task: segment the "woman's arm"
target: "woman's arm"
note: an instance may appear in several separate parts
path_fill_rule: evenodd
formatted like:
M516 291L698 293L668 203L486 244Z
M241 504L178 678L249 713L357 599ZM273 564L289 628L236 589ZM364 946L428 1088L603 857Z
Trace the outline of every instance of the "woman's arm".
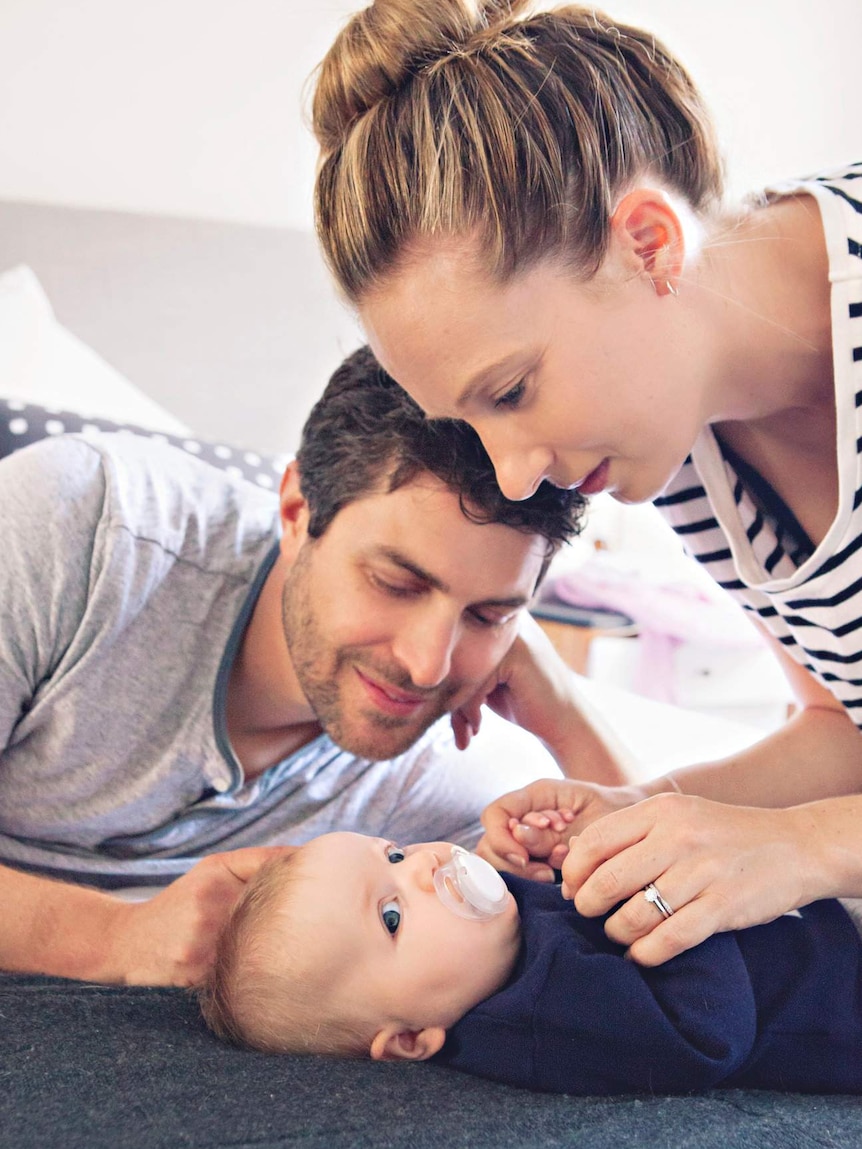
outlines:
M644 786L651 799L612 813L582 829L563 864L564 890L584 915L595 916L623 903L607 921L608 936L627 946L633 959L645 965L658 965L716 932L759 924L825 896L862 896L862 738L838 701L781 649L777 650L800 703L801 711L785 726L746 751L719 762L693 766ZM675 912L666 919L643 895L644 886L653 881ZM682 793L666 793L672 781Z
M743 752L717 762L693 766L639 786L603 787L568 781L540 784L504 796L485 811L486 834L479 851L500 866L535 877L550 877L542 856L562 866L565 892L586 916L598 916L619 907L608 919L607 932L644 965L657 965L719 931L758 924L822 897L862 895L862 738L839 702L779 647L778 652L802 709L786 726ZM530 811L565 807L572 810L575 818L559 832L520 828ZM644 887L653 881L676 913L666 920L644 896ZM572 840L566 860L557 863L563 838Z
M788 806L823 798L862 793L862 736L839 701L807 671L794 660L771 635L766 636L791 685L799 707L798 713L779 730L744 751L717 762L701 764L673 772L673 781L682 792L732 804L771 807ZM646 784L643 789L649 794L668 790L667 777Z

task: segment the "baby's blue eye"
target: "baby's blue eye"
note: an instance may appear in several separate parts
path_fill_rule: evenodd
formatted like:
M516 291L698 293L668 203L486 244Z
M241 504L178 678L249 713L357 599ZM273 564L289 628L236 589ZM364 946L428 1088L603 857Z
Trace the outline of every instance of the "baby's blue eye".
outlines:
M381 906L381 917L385 927L391 935L395 935L401 923L401 913L397 901L393 900L385 901Z
M389 862L393 864L403 861L405 857L403 850L396 846L392 845L387 847L387 857Z

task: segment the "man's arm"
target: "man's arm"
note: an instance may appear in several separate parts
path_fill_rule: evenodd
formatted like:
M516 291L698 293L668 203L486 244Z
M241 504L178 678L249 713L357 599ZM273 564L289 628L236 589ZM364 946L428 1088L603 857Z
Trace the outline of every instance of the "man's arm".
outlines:
M508 720L524 728L542 741L556 760L564 776L605 785L623 784L628 780L631 757L593 706L577 690L577 676L564 662L536 621L525 611L516 639L494 674L483 686L482 690L451 717L458 747L464 749L479 728L483 703Z
M106 983L187 986L200 983L211 965L218 936L245 887L266 860L293 847L254 847L208 856L148 902L127 903L99 890L23 873L0 865L0 967L8 972L24 972Z

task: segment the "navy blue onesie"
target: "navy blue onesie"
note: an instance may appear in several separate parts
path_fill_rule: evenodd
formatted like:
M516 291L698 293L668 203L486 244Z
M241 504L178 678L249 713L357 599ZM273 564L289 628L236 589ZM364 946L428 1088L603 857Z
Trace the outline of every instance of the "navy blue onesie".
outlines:
M766 925L717 935L656 969L642 968L622 957L624 950L605 937L602 919L583 919L555 887L504 875L522 914L523 943L517 965L507 986L470 1011L452 1029L435 1061L479 1076L531 1089L583 1095L685 1092L719 1086L817 1092L862 1093L862 940L844 909L835 901L821 901Z

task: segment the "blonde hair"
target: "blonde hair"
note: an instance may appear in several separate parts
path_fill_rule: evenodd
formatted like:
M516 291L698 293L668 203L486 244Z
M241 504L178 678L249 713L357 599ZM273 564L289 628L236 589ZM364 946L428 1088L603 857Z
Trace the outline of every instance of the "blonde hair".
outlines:
M293 901L302 884L301 850L266 863L241 898L218 942L215 962L206 983L197 990L204 1021L217 1036L234 1044L267 1053L312 1053L359 1057L368 1056L375 1029L350 1015L334 992L340 968L315 951L312 935L293 914Z
M530 15L529 0L377 0L348 21L320 66L313 103L313 125L321 150L315 193L316 222L324 253L343 293L356 304L410 256L410 245L427 237L477 232L489 271L501 281L549 256L588 279L602 265L615 203L640 177L649 176L682 196L693 210L705 215L722 197L722 171L711 122L694 84L680 63L649 33L613 22L593 9L572 5Z

